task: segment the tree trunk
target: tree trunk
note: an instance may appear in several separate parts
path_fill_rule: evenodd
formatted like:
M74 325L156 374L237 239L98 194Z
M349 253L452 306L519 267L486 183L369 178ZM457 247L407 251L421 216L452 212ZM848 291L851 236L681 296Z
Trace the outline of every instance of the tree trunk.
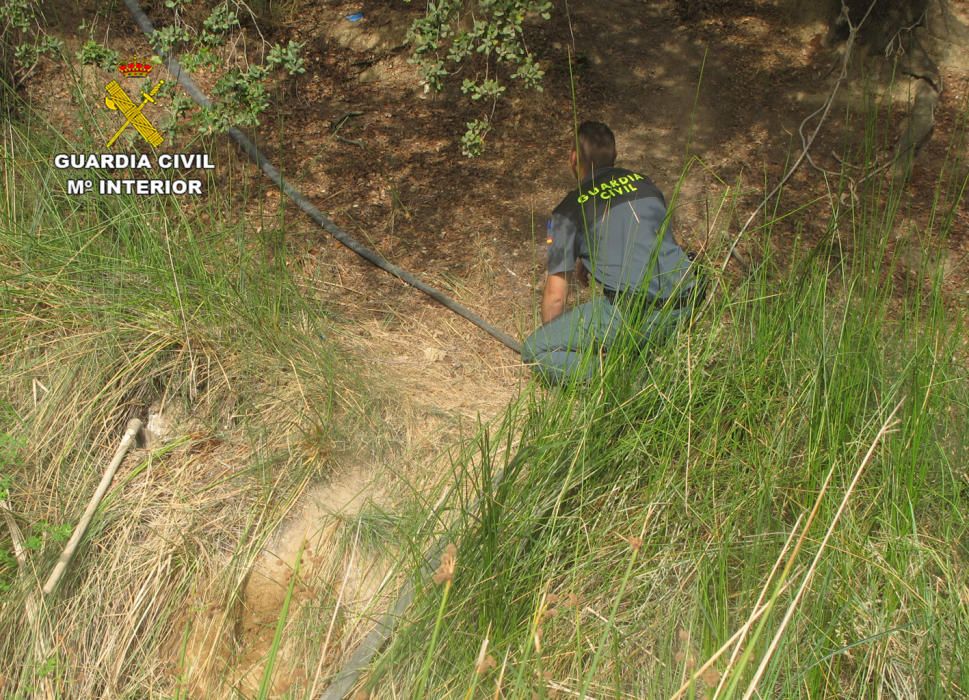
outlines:
M858 35L858 42L872 59L893 61L896 69L895 74L910 77L914 82L913 89L914 99L895 148L894 158L897 172L907 173L921 148L930 139L934 124L934 111L943 89L939 64L950 52L966 45L969 32L952 14L948 0L874 0L831 0L824 4L830 28L828 39L831 45L847 39L851 24L857 26L864 20ZM794 0L800 6L806 0Z

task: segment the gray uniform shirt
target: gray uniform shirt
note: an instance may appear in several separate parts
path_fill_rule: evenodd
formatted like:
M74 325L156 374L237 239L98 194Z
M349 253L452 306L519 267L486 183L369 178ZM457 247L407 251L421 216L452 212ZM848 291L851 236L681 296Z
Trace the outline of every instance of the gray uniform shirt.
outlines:
M555 209L548 223L548 273L553 274L574 271L577 260L582 260L584 266L606 290L622 292L645 289L655 299L666 299L674 293L684 293L695 283L689 269L690 261L675 239L668 221L665 198L648 177L616 166L598 170L567 195Z

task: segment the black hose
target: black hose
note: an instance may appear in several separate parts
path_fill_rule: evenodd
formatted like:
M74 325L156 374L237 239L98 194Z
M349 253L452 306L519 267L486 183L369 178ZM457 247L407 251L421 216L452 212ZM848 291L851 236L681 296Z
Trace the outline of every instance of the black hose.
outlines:
M358 242L342 229L291 186L245 134L233 127L227 132L273 182L308 215L339 242L371 263L395 276L471 322L517 353L522 353L520 343L470 310ZM342 700L357 683L362 672L388 641L395 627L413 600L416 580L426 577L435 568L448 541L446 537L441 537L425 552L420 572L405 582L394 603L361 642L343 667L334 676L321 696L321 700ZM211 103L173 56L165 56L168 70L200 106L209 107ZM149 38L155 31L153 25L136 0L124 0L136 23ZM499 484L505 474L503 469L493 476L492 489ZM477 499L471 506L472 513L477 511L479 504ZM520 453L514 456L512 463L520 458Z
M363 672L369 665L375 655L386 645L404 614L414 600L416 583L430 576L439 565L448 543L454 540L449 532L439 537L425 553L417 573L406 580L391 608L380 618L375 626L361 641L351 656L331 679L328 686L319 697L319 700L344 700L358 683ZM490 489L493 494L503 480L507 468L513 467L524 455L520 450L509 462L507 467L496 472L490 482ZM471 504L468 510L472 517L477 515L483 495L479 495Z
M227 132L241 148L283 192L317 223L340 243L376 266L390 273L409 285L421 291L442 305L466 319L498 340L517 353L521 354L521 344L513 338L439 290L427 284L408 272L390 262L374 251L364 246L337 225L325 214L318 209L303 195L291 186L248 137L237 128L232 127ZM198 105L205 108L210 107L211 102L173 56L165 55L166 64L169 71ZM123 0L141 30L150 38L155 30L151 21L141 8L138 0Z

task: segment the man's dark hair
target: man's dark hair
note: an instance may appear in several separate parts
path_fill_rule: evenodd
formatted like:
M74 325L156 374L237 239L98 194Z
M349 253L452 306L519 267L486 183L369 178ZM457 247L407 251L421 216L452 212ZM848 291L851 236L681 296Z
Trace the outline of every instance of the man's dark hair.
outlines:
M597 169L614 165L616 157L616 147L614 134L606 124L595 121L585 121L578 127L577 136L577 152L579 161L583 167L591 172Z

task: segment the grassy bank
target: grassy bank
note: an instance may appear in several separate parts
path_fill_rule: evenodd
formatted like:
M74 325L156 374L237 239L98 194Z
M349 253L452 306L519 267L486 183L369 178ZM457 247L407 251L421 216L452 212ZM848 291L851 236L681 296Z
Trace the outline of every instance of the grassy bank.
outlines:
M628 346L610 350L592 384L523 398L518 450L505 450L504 435L492 435L458 481L475 484L474 494L448 503L446 538L457 547L453 578L446 569L422 586L416 606L366 681L376 697L832 697L965 697L969 689L969 536L967 530L969 432L963 310L947 308L942 292L943 272L931 250L945 241L966 189L964 156L955 143L916 239L926 250L915 267L900 261L902 245L893 237L913 200L902 183L887 177L870 177L851 193L846 172L830 197L826 239L811 247L796 246L782 268L769 254L737 285L719 286L695 323L648 356ZM771 239L798 229L796 205L780 198L753 234L769 252Z
M260 675L269 652L249 644L235 627L249 608L245 592L259 552L309 483L325 479L344 454L370 459L382 449L363 372L335 351L323 310L302 298L278 256L274 264L252 229L285 224L279 221L239 221L219 191L187 209L174 198L66 196L64 174L50 167L51 155L68 148L43 126L6 125L0 153L4 190L0 204L0 468L4 498L26 544L17 554L6 522L0 528L0 697L198 697L207 682L221 694L240 684L240 654L247 654L262 693L276 687ZM169 425L155 441L135 451L122 466L57 594L41 601L37 592L102 474L129 418L158 415ZM317 650L326 629L292 633ZM288 617L277 608L258 634ZM329 610L334 603L324 596L318 605ZM39 606L32 620L24 616L30 606Z

